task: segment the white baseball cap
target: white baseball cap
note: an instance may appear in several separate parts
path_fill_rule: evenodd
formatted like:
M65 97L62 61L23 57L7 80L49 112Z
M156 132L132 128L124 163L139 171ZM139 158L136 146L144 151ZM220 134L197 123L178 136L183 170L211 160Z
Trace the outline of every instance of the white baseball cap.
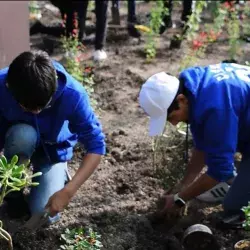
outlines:
M150 118L149 131L149 135L152 136L161 135L163 132L167 121L168 109L172 103L178 91L179 87L179 79L164 72L159 73L155 74L148 79L143 85L140 91L139 98L139 102L141 107L147 114Z

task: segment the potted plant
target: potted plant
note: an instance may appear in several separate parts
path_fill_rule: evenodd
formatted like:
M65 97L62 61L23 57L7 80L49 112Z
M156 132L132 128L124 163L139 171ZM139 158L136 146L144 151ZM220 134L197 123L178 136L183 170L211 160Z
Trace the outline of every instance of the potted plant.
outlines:
M248 206L244 206L242 209L242 212L243 210L245 216L245 220L243 224L243 228L248 231L250 230L250 203L249 201ZM234 247L235 250L250 250L250 238L248 239L244 239L237 242Z
M172 38L170 42L170 49L179 49L181 47L182 37L180 34L175 34Z

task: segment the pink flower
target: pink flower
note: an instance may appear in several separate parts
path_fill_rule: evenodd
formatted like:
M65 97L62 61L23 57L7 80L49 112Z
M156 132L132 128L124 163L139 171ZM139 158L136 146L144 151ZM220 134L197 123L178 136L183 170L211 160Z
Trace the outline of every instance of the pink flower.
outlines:
M197 40L193 40L193 45L192 43L193 47L192 45L193 50L197 50L201 47L203 46L203 42L201 42Z

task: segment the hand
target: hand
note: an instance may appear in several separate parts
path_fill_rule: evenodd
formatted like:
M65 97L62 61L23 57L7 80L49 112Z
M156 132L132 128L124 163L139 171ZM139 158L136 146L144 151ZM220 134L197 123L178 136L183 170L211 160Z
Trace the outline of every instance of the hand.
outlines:
M50 197L48 202L46 206L46 210L47 208L51 217L55 216L57 213L63 211L63 210L69 203L71 198L67 191L65 189L61 189L61 190L55 193Z
M167 190L166 189L165 195L170 195L171 194L180 192L183 187L181 182L178 183L174 186L172 187Z
M168 210L169 210L175 207L174 196L175 195L170 194L172 195L165 195L162 197L163 207L160 212L161 213L163 214L164 213Z

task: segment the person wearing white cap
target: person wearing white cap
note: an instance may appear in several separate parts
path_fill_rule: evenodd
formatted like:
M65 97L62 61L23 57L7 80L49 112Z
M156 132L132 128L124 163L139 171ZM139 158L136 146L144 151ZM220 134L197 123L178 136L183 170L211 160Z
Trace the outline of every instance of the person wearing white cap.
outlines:
M186 175L180 184L179 193L165 196L165 206L164 211L176 207L183 207L187 201L196 198L204 201L211 202L223 201L223 206L225 215L229 216L241 213L241 208L246 205L250 199L250 94L250 67L233 63L221 63L202 67L191 67L182 71L178 78L164 72L160 72L150 77L143 85L139 94L139 102L141 107L150 118L149 125L149 135L154 137L163 133L167 121L176 126L180 122L186 122L190 125L194 146L193 152L187 167ZM236 174L234 166L234 154L239 151L243 157L238 173ZM199 175L206 164L208 170L203 174Z

